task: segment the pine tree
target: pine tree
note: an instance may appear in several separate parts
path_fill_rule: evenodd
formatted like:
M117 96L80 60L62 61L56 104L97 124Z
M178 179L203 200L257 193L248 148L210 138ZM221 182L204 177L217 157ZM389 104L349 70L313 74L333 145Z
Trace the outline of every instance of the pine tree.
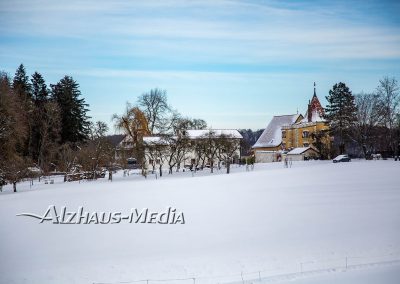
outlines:
M52 97L59 105L61 117L61 143L72 142L78 142L86 140L88 138L89 130L89 117L87 116L88 108L87 110L88 105L83 98L80 98L81 94L78 83L70 76L66 76L56 84L51 86L52 92Z
M13 90L15 96L16 108L13 110L20 116L19 118L22 124L27 128L26 135L26 139L16 146L20 153L21 152L23 156L31 156L33 147L32 143L33 133L33 127L32 122L34 121L33 114L34 108L32 103L31 86L29 81L29 77L26 75L26 71L24 65L20 64L16 71L12 84Z
M33 101L34 101L36 105L43 105L48 99L49 91L45 82L45 81L40 73L36 72L32 75L31 82L31 89Z
M33 161L35 161L39 166L43 166L39 158L41 152L43 141L42 133L44 133L44 127L46 127L43 122L47 120L46 114L46 110L45 106L48 101L48 89L44 79L40 73L36 72L31 76L31 82L30 86L32 103L33 103L31 108L32 112L30 116L30 133L29 154Z
M29 98L31 98L31 86L29 82L29 78L26 74L26 72L25 68L23 64L19 64L21 65L17 68L13 81L13 89L15 94L21 98L22 98L22 102Z
M332 134L338 139L339 143L339 151L342 155L345 151L345 142L349 135L351 127L353 126L356 120L356 110L355 99L348 87L344 83L340 82L333 86L332 90L329 91L329 96L326 97L328 104L325 109L325 113L324 118L329 122Z

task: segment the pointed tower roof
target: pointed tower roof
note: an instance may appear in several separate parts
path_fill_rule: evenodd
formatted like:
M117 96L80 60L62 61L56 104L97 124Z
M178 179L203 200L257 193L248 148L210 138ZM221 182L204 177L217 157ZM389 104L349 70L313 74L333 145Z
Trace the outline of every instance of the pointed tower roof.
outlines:
M321 104L316 94L316 84L314 81L314 92L311 101L310 100L308 106L307 111L305 117L305 119L309 122L323 121L324 109Z
M313 98L316 97L316 84L314 81L314 91Z

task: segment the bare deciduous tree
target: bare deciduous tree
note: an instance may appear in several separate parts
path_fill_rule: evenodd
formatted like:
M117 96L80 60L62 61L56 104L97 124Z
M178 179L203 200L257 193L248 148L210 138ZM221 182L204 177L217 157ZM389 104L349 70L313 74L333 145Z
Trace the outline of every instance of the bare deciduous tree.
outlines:
M143 111L147 119L148 129L152 135L156 132L162 133L165 132L167 123L168 116L171 111L171 109L167 101L167 97L166 90L155 88L146 93L142 94L138 99L138 105Z
M55 158L59 140L60 140L60 126L61 122L60 117L60 111L58 106L56 102L49 101L44 104L43 109L43 113L41 114L40 127L39 131L40 135L39 143L38 144L39 148L38 155L38 165L46 174L49 170L50 164Z
M360 93L355 96L355 101L357 109L356 116L357 114L357 119L354 126L354 130L353 136L355 140L362 150L365 158L367 157L367 153L373 150L375 142L374 135L374 131L379 123L381 119L379 104L379 99L378 95L371 93L370 94Z
M226 173L229 174L230 172L230 168L231 164L236 157L236 154L240 147L240 140L234 138L228 135L221 135L218 140L219 148L218 152L218 156L220 160L224 161L226 168Z
M377 94L379 97L381 109L381 113L383 118L384 123L388 130L387 136L387 144L391 153L396 152L398 148L395 144L395 128L396 118L399 112L400 99L398 81L394 78L385 77L379 81L379 85L377 88Z

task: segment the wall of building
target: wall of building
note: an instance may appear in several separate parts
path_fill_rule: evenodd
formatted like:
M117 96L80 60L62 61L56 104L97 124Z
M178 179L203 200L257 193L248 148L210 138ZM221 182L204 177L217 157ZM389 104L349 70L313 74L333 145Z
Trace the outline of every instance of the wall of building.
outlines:
M256 151L255 154L255 162L258 163L265 163L276 162L281 160L281 156L280 152L274 151Z
M314 141L311 134L330 129L329 126L324 122L313 122L311 123L306 123L297 125L287 126L283 127L282 131L282 135L283 145L285 149L288 149L300 147L307 147L311 145ZM304 137L304 132L308 131L308 136ZM329 141L326 142L329 143Z

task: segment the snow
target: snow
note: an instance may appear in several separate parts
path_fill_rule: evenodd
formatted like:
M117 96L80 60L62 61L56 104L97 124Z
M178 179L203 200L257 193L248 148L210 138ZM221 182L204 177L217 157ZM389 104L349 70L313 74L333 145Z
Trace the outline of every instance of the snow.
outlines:
M281 128L285 125L290 125L294 123L298 118L301 114L297 114L293 115L288 115L274 116L268 125L254 145L253 148L272 147L279 146L282 142L282 133Z
M0 250L3 260L0 270L0 283L110 283L139 280L186 279L165 281L165 283L192 283L196 277L196 284L242 282L242 274L245 281L258 278L258 270L265 282L296 283L367 283L371 279L376 279L375 283L394 283L386 279L399 279L400 242L400 196L399 161L355 161L335 164L330 161L294 162L292 168L284 168L282 163L256 164L254 171L246 171L245 167L233 167L230 176L221 171L211 174L207 171L195 173L183 172L156 179L152 174L146 179L134 173L125 178L118 172L111 183L103 179L97 181L64 183L57 177L54 184L35 183L31 190L28 183L18 184L19 193L12 193L8 184L0 195ZM114 211L128 212L132 208L148 208L155 211L161 211L170 206L185 213L185 224L167 225L153 224L63 225L46 222L40 225L37 219L15 215L26 212L42 215L49 205L66 206L72 211L82 206L89 212ZM160 282L148 281L153 284Z
M273 280L279 281L280 284L318 284L322 283L327 284L352 284L356 283L369 284L398 284L400 279L400 262L392 262L394 263L382 264L371 264L363 266L360 266L348 269L335 269L313 272L309 272L278 276L273 278L263 279L262 283L266 283L275 282Z
M311 121L308 121L308 110L306 113L303 119L301 120L299 124L304 124L312 122L323 122L327 121L323 118L318 110L313 110L311 116Z
M286 154L291 155L301 154L311 148L312 147L298 147L300 148L295 148Z
M144 139L143 140L144 144L151 144L164 145L168 145L170 142L163 138L164 137L156 136L146 136L142 138Z
M319 112L316 110L315 109L312 113L312 116L311 121L314 122L321 122L325 121L321 116Z
M186 130L186 134L188 138L193 139L204 137L207 137L211 133L217 137L224 136L232 138L242 139L243 137L242 136L237 130L233 129L206 129L202 130Z

